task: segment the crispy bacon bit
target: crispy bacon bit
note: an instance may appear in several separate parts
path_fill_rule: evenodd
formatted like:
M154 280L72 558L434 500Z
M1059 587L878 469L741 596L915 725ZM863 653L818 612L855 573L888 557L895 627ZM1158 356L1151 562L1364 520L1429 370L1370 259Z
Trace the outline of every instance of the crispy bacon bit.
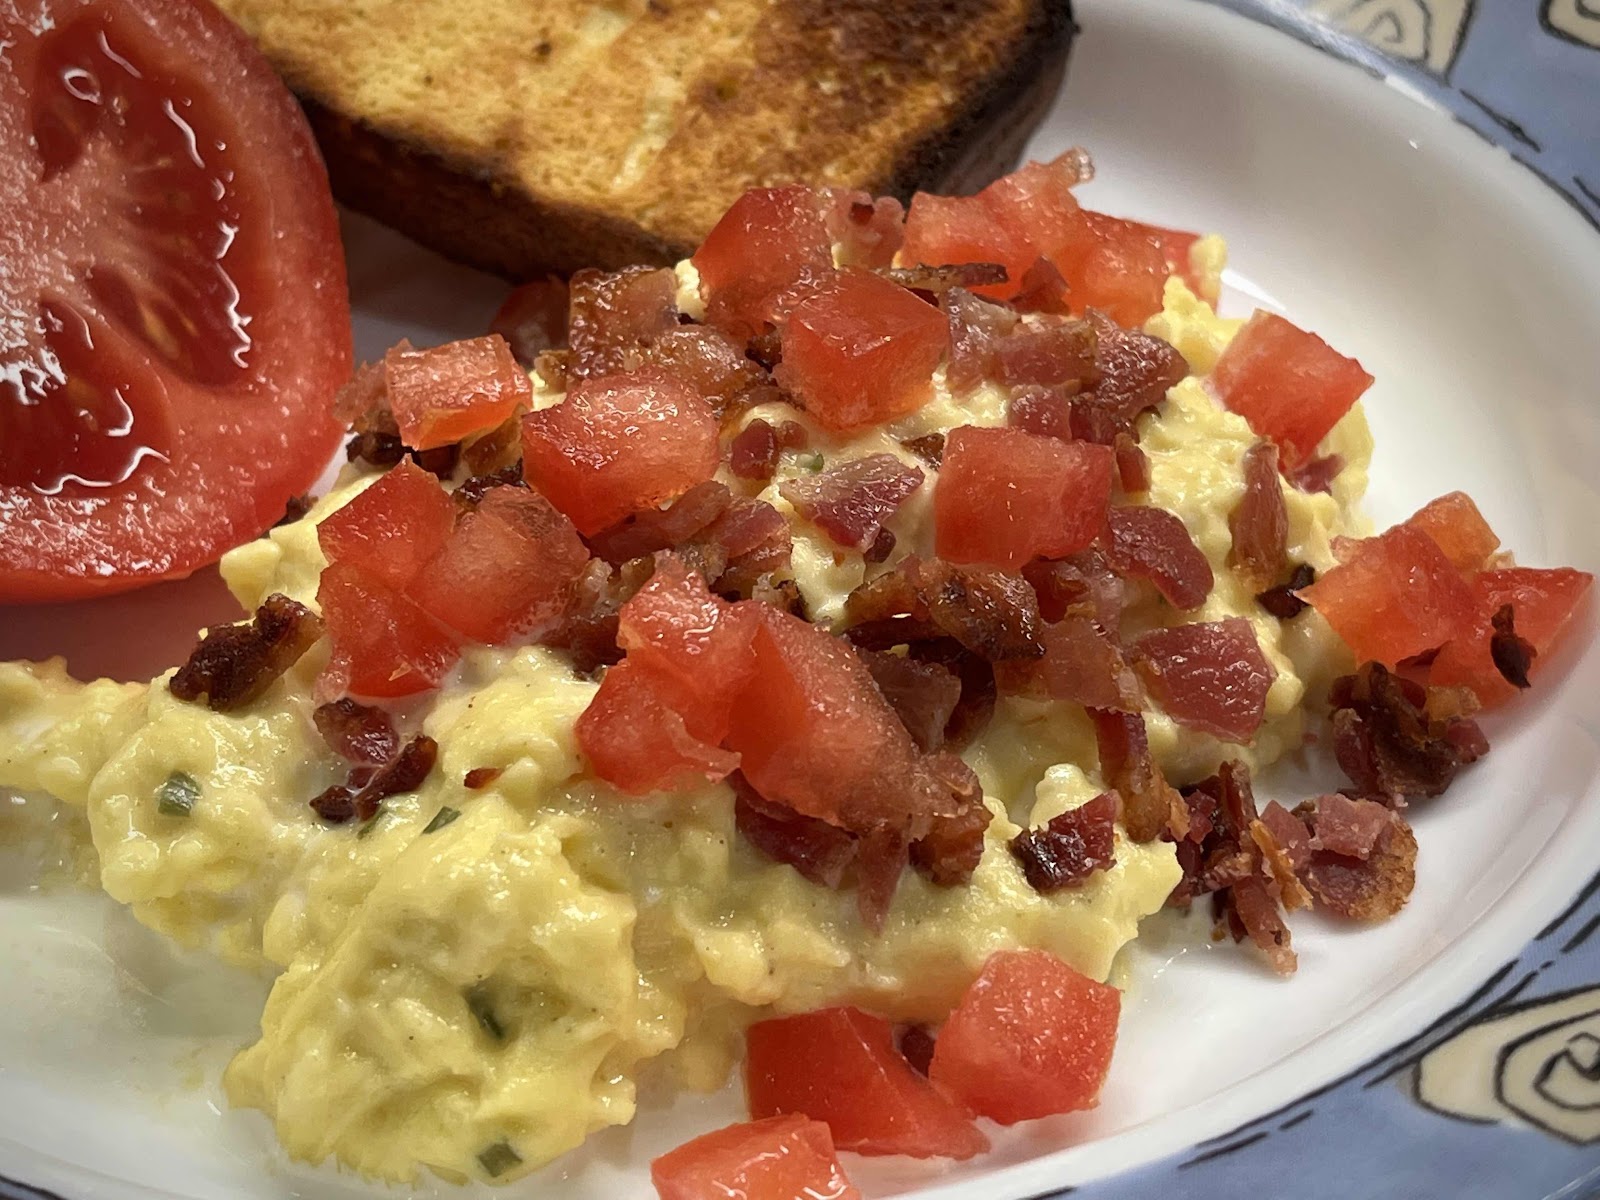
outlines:
M1073 399L1073 429L1076 437L1111 446L1118 432L1135 433L1138 415L1162 404L1168 390L1184 378L1189 369L1180 352L1161 339L1125 329L1098 312L1091 311L1088 318L1096 334L1095 364L1100 380Z
M1266 870L1269 893L1290 912L1311 906L1311 897L1298 877L1295 859L1297 850L1309 859L1309 838L1295 817L1274 802L1268 806L1267 813L1274 815L1271 824L1265 818L1252 821L1249 827L1250 837L1260 853ZM1287 846L1280 833L1286 834L1293 840Z
M1248 936L1253 943L1264 952L1274 970L1280 975L1288 976L1297 969L1297 956L1292 948L1292 939L1277 900L1271 894L1265 881L1253 874L1233 884L1222 896L1223 911L1236 941Z
M1142 494L1149 491L1151 483L1149 460L1135 438L1129 432L1118 432L1112 442L1119 482L1123 491L1129 494Z
M842 265L876 267L888 267L901 246L904 236L905 211L900 201L892 197L873 197L868 192L826 187L821 191L827 202L822 215L829 239L838 249Z
M962 263L936 266L922 265L904 268L881 268L878 273L905 288L932 293L942 293L954 288L970 289L988 285L1005 284L1008 280L1006 268L999 263Z
M1290 620L1297 616L1309 606L1296 594L1301 590L1310 586L1316 581L1316 570L1310 565L1302 562L1294 567L1286 583L1258 593L1255 598L1258 604L1271 615L1281 620Z
M346 785L332 785L309 802L312 809L320 817L331 824L340 824L350 820L354 813L354 792Z
M1141 690L1119 647L1092 618L1082 613L1067 613L1060 621L1044 624L1040 633L1046 652L1038 661L1000 663L996 669L996 682L1003 692L1042 699L1050 698L1094 708L1133 712L1140 708Z
M1246 619L1237 617L1218 622L1193 623L1156 630L1142 636L1131 649L1132 660L1156 699L1175 721L1228 741L1246 743L1254 736L1265 716L1267 693L1277 673L1261 650L1252 626Z
M461 447L459 443L448 444L410 452L411 459L422 469L434 475L441 480L448 480L454 473L461 456Z
M760 418L754 418L733 439L730 446L730 471L739 478L757 481L770 480L778 465L780 454L776 431L772 425Z
M571 378L589 378L635 368L645 362L645 354L658 337L677 329L676 280L672 270L635 266L611 274L588 268L576 272L571 279L567 337L574 355L567 372Z
M1261 812L1260 821L1271 834L1276 843L1282 850L1290 867L1297 872L1308 863L1315 845L1313 836L1299 816L1290 812L1276 801L1271 801Z
M737 408L779 399L783 396L764 369L745 355L741 346L721 330L705 326L695 325L675 328L655 339L646 357L649 362L686 381L703 397L720 416L725 416Z
M527 484L523 477L520 460L499 470L470 477L454 490L452 497L460 511L469 511L476 509L491 489L505 486L526 488Z
M1014 388L1008 403L1007 416L1008 424L1039 436L1056 438L1065 441L1073 440L1071 412L1071 392L1068 388L1034 385L1022 385Z
M468 770L463 779L463 786L469 790L481 790L488 787L498 780L504 773L505 767L479 767Z
M933 433L915 438L904 440L901 444L908 450L936 469L941 466L945 445L945 435L941 433Z
M361 460L373 466L385 468L395 466L406 457L406 449L397 431L392 433L379 430L357 431L346 446L347 461Z
M531 369L540 353L566 346L569 303L568 284L554 275L519 286L512 290L492 319L489 329L505 338L516 361L525 369Z
M1347 919L1368 922L1385 920L1397 914L1405 905L1414 887L1417 844L1414 833L1398 813L1388 812L1388 822L1365 859L1344 856L1325 850L1317 851L1305 872L1305 881L1319 906Z
M1288 514L1282 491L1278 466L1279 452L1275 443L1263 440L1255 443L1245 454L1242 465L1245 491L1228 519L1233 541L1228 562L1257 588L1264 588L1280 576L1287 562Z
M951 346L946 379L951 390L959 394L979 385L995 375L994 346L997 340L1012 332L1021 320L1015 309L985 301L958 286L941 294L940 304L950 324Z
M1011 303L1018 311L1058 315L1062 315L1071 311L1068 299L1069 286L1058 267L1047 258L1039 257L1022 274L1019 289Z
M313 712L313 721L329 747L347 761L380 765L391 760L399 747L399 740L391 716L384 709L361 704L347 697L320 706Z
M350 379L338 389L333 400L334 415L342 424L353 427L357 433L376 426L379 432L399 433L388 408L387 381L384 363L381 359L376 362L365 363L354 370ZM400 345L409 349L410 342L403 339ZM384 417L389 418L387 427L380 425Z
M924 1025L907 1025L899 1031L898 1046L901 1054L914 1069L925 1077L928 1073L936 1045L935 1035Z
M1112 507L1108 517L1108 533L1102 537L1105 556L1110 567L1125 577L1134 576L1149 579L1163 596L1179 610L1192 610L1203 604L1214 586L1214 573L1204 553L1196 546L1181 519L1164 509L1144 505Z
M518 412L482 435L463 444L461 457L467 468L475 476L490 475L512 466L521 469L521 413Z
M392 760L375 770L369 765L353 768L345 784L331 787L313 799L310 804L321 818L335 824L342 823L354 817L366 823L376 816L384 799L417 790L431 771L437 759L438 747L433 738L418 734L408 742Z
M1379 663L1366 663L1353 675L1336 679L1330 691L1336 757L1343 770L1362 795L1387 801L1397 796L1435 796L1444 792L1461 768L1482 756L1489 748L1476 722L1461 712L1461 700L1452 689L1428 689L1390 672Z
M1183 799L1167 782L1151 756L1142 714L1090 709L1089 714L1095 727L1102 782L1121 795L1123 823L1131 839L1140 843L1151 841L1170 828L1176 836L1182 836L1188 830L1188 808Z
M909 847L902 832L892 829L869 831L860 836L857 843L856 893L858 911L864 926L875 934L881 933L900 879L908 862Z
M946 728L961 696L961 683L949 669L939 664L920 662L907 656L859 648L857 652L867 666L879 690L894 709L920 750L928 754L943 746Z
M274 527L279 527L297 522L305 517L315 503L315 499L309 494L302 494L290 497L285 506L285 513L274 523Z
M846 602L846 619L853 625L907 617L918 626L917 636L887 643L893 645L944 634L990 663L1043 657L1037 596L1022 576L981 566L958 566L939 559L923 560L911 555L894 568L856 588Z
M1291 484L1301 491L1307 493L1331 493L1333 483L1346 465L1341 455L1334 454L1323 457L1311 459L1287 472L1286 476Z
M571 658L574 672L591 677L600 667L614 664L623 656L617 641L620 608L648 580L655 567L650 558L637 559L618 568L596 557L589 562L575 584L566 617L556 629L542 640L546 644L566 651Z
M1507 603L1497 609L1491 619L1493 631L1490 644L1491 658L1496 668L1505 680L1518 689L1530 688L1529 671L1538 652L1532 643L1518 635L1515 630L1513 604Z
M681 546L697 537L726 512L733 500L727 485L709 479L696 485L664 509L649 509L634 514L588 539L591 550L606 561L617 564Z
M776 589L787 592L793 589L793 598L798 600L798 592L788 578L793 538L787 520L767 502L739 497L696 540L697 544L715 547L724 557L723 569L712 578L713 590L727 598L756 598L758 592Z
M1008 848L1021 867L1027 881L1038 893L1047 894L1082 885L1091 875L1114 865L1114 824L1119 800L1115 792L1105 792L1077 808L1058 815L1042 828L1025 830L1008 843Z
M924 481L922 470L904 463L891 454L881 453L832 465L816 475L789 479L780 486L780 493L805 518L812 521L838 545L863 551L872 546L885 522Z
M1032 562L1023 568L1023 574L1035 591L1044 620L1058 621L1070 610L1086 602L1092 606L1094 619L1103 631L1114 638L1119 634L1124 595L1123 583L1100 552L1090 549L1061 560Z
M897 539L893 532L885 528L880 528L870 547L863 551L863 557L866 562L875 564L887 561L897 544Z
M1380 836L1391 822L1391 810L1381 803L1370 800L1349 798L1339 792L1318 797L1301 807L1311 824L1313 835L1312 848L1349 858L1364 860L1369 857Z
M735 819L738 832L768 859L791 866L805 878L823 887L838 888L847 870L855 861L857 853L856 839L851 833L817 818L803 816L781 805L770 803L758 794L739 771L735 771L726 779L735 792Z
M250 621L209 629L168 684L172 695L182 701L195 701L204 696L209 709L220 712L234 711L256 700L307 651L323 632L323 621L315 613L284 595L276 593L267 597Z
M1040 328L1022 328L995 342L993 351L999 380L1012 387L1028 385L1050 388L1062 388L1072 395L1101 381L1096 362L1097 339L1095 329L1086 321L1070 320Z
M980 783L971 768L952 753L934 755L930 762L931 769L950 786L952 801L951 812L935 814L927 834L909 847L910 862L938 887L963 886L969 882L983 855L984 836L993 816L984 803Z

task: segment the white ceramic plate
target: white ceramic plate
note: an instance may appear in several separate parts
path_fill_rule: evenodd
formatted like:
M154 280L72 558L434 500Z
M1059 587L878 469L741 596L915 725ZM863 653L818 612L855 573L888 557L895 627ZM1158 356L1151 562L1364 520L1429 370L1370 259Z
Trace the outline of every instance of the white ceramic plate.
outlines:
M1107 211L1228 235L1233 251L1225 305L1241 315L1257 304L1281 309L1361 360L1378 379L1366 402L1378 445L1369 512L1381 526L1450 488L1467 488L1524 563L1600 569L1600 411L1595 407L1595 334L1600 328L1600 240L1572 209L1503 153L1403 93L1276 32L1210 6L1155 0L1084 0L1069 85L1030 147L1037 158L1083 143L1101 168L1084 201ZM1593 873L1600 836L1600 650L1568 651L1545 671L1536 693L1488 725L1495 751L1442 799L1412 812L1422 848L1415 898L1396 921L1358 932L1303 918L1294 926L1301 971L1285 983L1233 948L1211 948L1163 920L1129 957L1133 984L1111 1081L1099 1110L999 1136L992 1156L949 1170L849 1158L848 1170L872 1195L971 1200L1038 1196L1154 1161L1276 1109L1410 1036L1520 949ZM0 1030L0 1174L73 1198L380 1195L351 1175L286 1162L260 1114L223 1110L216 1075L232 1049L253 1037L264 982L174 954L104 898L37 890L19 854L0 857L0 955L8 966ZM0 624L0 658L67 652L75 671L147 676L184 653L196 624L228 613L214 575L77 609L14 610ZM482 331L504 287L452 267L356 217L346 227L359 356L372 358L401 335L423 343ZM739 1114L732 1094L656 1107L505 1193L568 1200L653 1196L643 1167L654 1154ZM418 1194L459 1194L430 1182ZM1331 764L1310 764L1329 783Z

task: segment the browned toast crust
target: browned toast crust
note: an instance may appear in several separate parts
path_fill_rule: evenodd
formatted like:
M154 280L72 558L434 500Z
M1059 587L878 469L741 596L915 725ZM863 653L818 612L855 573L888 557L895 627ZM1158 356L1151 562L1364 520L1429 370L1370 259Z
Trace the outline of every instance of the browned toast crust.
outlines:
M669 125L642 168L608 182L570 142L581 91L570 85L548 117L536 92L485 78L502 128L480 138L472 115L431 109L414 95L378 99L351 74L376 73L407 51L403 44L342 50L340 38L383 38L388 0L341 0L350 7L329 16L325 0L219 0L255 36L304 101L339 199L453 258L516 280L582 266L671 261L690 253L719 213L747 187L796 180L839 184L907 199L916 189L966 190L1006 168L1059 84L1074 29L1069 0L734 0L733 8L748 21L731 56L726 38L715 54L695 59L693 12L648 0L627 37L591 63L602 78L594 113L594 159L616 158L635 99L616 91L649 60L652 35L672 61L671 85L684 80ZM575 0L521 0L534 15L571 8ZM545 119L568 141L568 148L546 148L540 135ZM561 40L539 28L529 56Z

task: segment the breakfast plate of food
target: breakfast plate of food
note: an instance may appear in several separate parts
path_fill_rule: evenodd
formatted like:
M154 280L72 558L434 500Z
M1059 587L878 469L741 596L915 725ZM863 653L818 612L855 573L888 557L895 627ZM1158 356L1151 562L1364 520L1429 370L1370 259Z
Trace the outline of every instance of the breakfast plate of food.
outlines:
M1473 5L1398 6L1102 3L408 5L249 0L0 0L0 143L23 170L0 187L0 931L9 979L0 1031L0 1197L145 1198L502 1194L643 1200L1221 1195L1589 1196L1600 1151L1600 714L1593 586L1600 425L1587 340L1600 324L1597 162L1472 82ZM1600 95L1596 31L1555 3L1528 35Z

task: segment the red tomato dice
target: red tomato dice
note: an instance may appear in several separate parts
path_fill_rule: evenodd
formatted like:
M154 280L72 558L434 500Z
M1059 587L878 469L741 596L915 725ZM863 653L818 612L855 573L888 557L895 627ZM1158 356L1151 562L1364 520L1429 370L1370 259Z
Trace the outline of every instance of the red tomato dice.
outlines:
M949 349L949 323L941 310L919 299L908 290L869 271L846 268L815 288L791 311L782 326L782 360L777 369L778 380L801 397L809 414L826 428L841 433L891 421L918 409L932 394L932 374Z
M1337 353L1320 338L1271 313L1258 309L1220 357L1210 379L1226 407L1244 416L1254 431L1279 445L1285 471L1301 465L1312 457L1317 446L1374 381L1356 360Z
M422 569L406 593L431 616L473 640L493 645L517 637L535 637L549 630L566 611L572 585L591 556L571 522L539 494L528 489L502 486L489 490L475 511L467 514L440 551Z
M1120 1013L1120 993L1116 988L1092 980L1043 950L1001 951L992 955L938 1035L930 1070L931 1080L974 1112L1005 1124L1094 1107L1111 1065Z
M527 415L523 421L524 468L527 479L573 520L582 534L592 535L637 511L675 498L712 475L719 461L718 419L707 403L679 378L655 367L581 382L572 386L562 404Z
M1086 442L1066 442L1012 428L960 427L949 433L934 496L936 554L955 563L983 563L1014 571L1036 557L1059 558L1086 548L1105 524L1112 487L1113 453L1110 448Z
M1471 624L1479 608L1471 591L1434 539L1403 523L1378 536L1355 543L1349 558L1297 594L1318 610L1350 648L1358 662L1377 661L1392 667L1399 661L1439 647Z
M658 679L646 668L626 659L608 669L597 693L575 724L577 740L595 775L628 794L639 795L691 785L703 779L720 780L739 766L739 756L697 739L689 731Z
M516 362L505 339L497 333L422 350L396 347L386 353L384 366L390 405L405 444L418 450L455 443L472 434L498 425L532 397L529 377Z
M731 604L712 594L702 577L673 556L661 559L649 581L621 607L617 643L627 651L628 661L655 677L659 692L697 738L712 744L720 743L728 734L731 705L754 671L750 649L758 618L755 608L745 604Z
M1592 586L1593 575L1569 568L1544 569L1515 567L1481 572L1469 582L1478 606L1477 617L1466 631L1445 645L1430 668L1428 682L1435 685L1471 687L1485 707L1501 704L1519 692L1498 671L1491 656L1492 616L1503 605L1512 604L1514 630L1532 644L1537 654L1532 668L1535 672L1569 626Z
M330 659L317 685L318 698L331 699L348 693L375 698L391 698L415 694L437 686L459 658L458 642L409 599L350 565L336 562L322 571L317 596L331 646Z
M1130 221L1129 224L1155 243L1162 253L1168 275L1182 278L1192 292L1214 304L1218 298L1214 290L1193 268L1189 252L1201 236L1196 233Z
M654 1160L650 1172L660 1200L861 1200L861 1194L849 1181L837 1159L828 1125L795 1114L732 1126L701 1136Z
M1163 248L1136 223L1086 210L1073 238L1050 258L1068 284L1071 307L1080 313L1090 308L1100 309L1119 324L1135 330L1161 309L1164 286L1169 273Z
M1432 538L1459 571L1472 572L1481 569L1500 545L1500 541L1469 496L1457 490L1431 501L1409 519L1406 524Z
M907 219L902 258L906 263L934 265L982 262L998 263L1007 269L1007 283L977 286L970 290L992 299L1010 299L1017 294L1021 279L1039 256L1026 241L1002 226L983 196L950 197L918 192L913 197Z
M347 565L392 588L404 589L427 561L441 548L454 527L455 509L450 497L433 475L408 461L401 463L322 521L317 528L319 543L328 561Z
M747 1031L746 1089L751 1115L757 1119L787 1112L826 1122L838 1148L868 1155L969 1158L990 1148L988 1140L964 1111L917 1073L895 1047L890 1022L847 1006L754 1023Z
M745 338L759 331L772 317L770 305L775 296L806 275L827 275L833 268L832 249L822 214L829 201L804 186L750 189L728 209L691 259L700 277L708 321Z

